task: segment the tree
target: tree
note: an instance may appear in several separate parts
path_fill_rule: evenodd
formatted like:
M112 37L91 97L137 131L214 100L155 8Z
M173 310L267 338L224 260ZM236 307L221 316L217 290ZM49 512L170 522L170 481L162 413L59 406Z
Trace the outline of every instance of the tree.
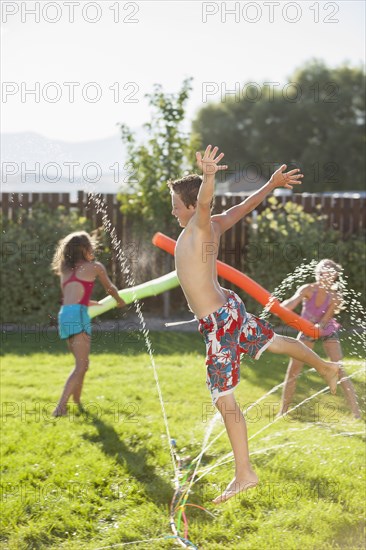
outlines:
M144 125L148 136L147 143L137 144L135 137L126 125L120 124L123 142L127 145L127 151L136 179L131 186L130 192L123 192L118 195L123 213L130 214L134 232L140 236L139 249L139 266L137 278L145 281L161 273L160 261L163 261L162 273L168 273L172 268L172 258L166 254L161 254L159 250L151 251L151 236L158 230L176 237L179 229L177 224L172 223L170 194L167 185L168 179L176 179L189 172L194 164L194 142L183 129L185 118L185 106L191 90L192 78L183 81L180 91L176 94L164 93L161 85L156 84L153 93L147 95L152 110L150 122ZM170 292L163 294L163 313L166 318L169 314ZM181 291L177 298L181 300ZM173 291L173 298L178 294Z
M193 154L192 143L188 134L182 130L185 117L185 107L191 88L191 78L183 81L180 91L176 94L167 94L163 92L161 85L155 85L153 93L147 95L152 111L150 122L144 125L148 136L147 143L136 144L135 136L125 124L120 125L123 141L127 146L128 157L137 178L132 184L129 192L120 193L118 197L121 203L122 211L129 214L135 214L134 219L143 220L144 229L150 231L159 229L163 230L171 225L171 211L170 196L167 186L167 180L181 177L186 170L193 164Z
M249 84L243 88L239 102L231 96L220 103L213 103L201 109L193 123L193 130L200 144L215 142L225 153L225 159L232 170L242 169L250 163L255 163L259 174L267 178L279 163L296 164L301 167L305 175L306 190L315 192L363 189L365 180L364 133L365 109L364 105L365 73L362 69L345 66L331 69L319 60L312 60L294 72L286 86L262 85L255 95Z

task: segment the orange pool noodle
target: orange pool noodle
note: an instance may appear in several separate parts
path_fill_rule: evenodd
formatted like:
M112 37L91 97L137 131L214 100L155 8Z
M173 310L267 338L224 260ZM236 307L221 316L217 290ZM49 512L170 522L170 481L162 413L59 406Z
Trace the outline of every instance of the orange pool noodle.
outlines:
M218 275L242 289L256 300L263 306L283 320L287 325L298 331L302 331L307 336L315 339L319 338L319 329L313 325L310 321L304 319L294 312L286 308L282 307L277 299L273 297L270 293L249 277L236 269L220 261L217 261L217 269ZM152 240L153 244L158 247L173 255L175 249L176 241L159 232L154 235Z

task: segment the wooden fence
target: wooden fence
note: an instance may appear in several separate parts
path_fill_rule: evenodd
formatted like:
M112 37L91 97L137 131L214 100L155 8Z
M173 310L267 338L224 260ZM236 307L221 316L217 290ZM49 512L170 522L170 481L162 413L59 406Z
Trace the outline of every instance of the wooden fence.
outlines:
M15 220L18 216L19 209L31 210L33 205L40 202L48 205L52 210L61 205L65 206L66 211L75 210L92 222L92 227L99 227L103 225L103 216L106 216L112 227L114 227L123 249L128 248L134 240L131 230L131 220L121 213L118 201L115 194L96 195L92 197L82 191L78 191L77 201L71 202L69 193L1 193L1 207L4 217ZM355 195L354 197L344 197L336 194L329 196L318 194L301 193L277 197L282 202L292 201L303 206L305 211L317 215L321 214L327 216L327 225L340 231L344 238L352 234L360 233L366 229L366 218L365 214L366 198ZM244 221L225 233L222 243L221 259L240 270L244 269L244 257L243 252L248 242L248 223ZM243 195L228 195L216 196L215 207L215 213L219 213L242 201ZM256 210L259 214L268 204L266 199Z
M51 209L63 204L67 212L71 209L77 209L81 215L85 216L97 226L101 225L104 209L119 236L123 225L123 216L120 211L116 195L112 194L104 194L96 195L96 200L91 201L86 193L79 190L76 201L70 202L70 193L0 193L0 204L4 217L14 219L17 215L17 211L21 208L28 210L35 204L39 202L49 205ZM366 229L366 218L365 213L366 199L356 194L352 197L345 197L335 194L330 196L320 194L297 193L276 198L284 203L290 201L303 206L305 212L326 215L328 219L328 226L338 230L345 236L358 233ZM215 212L221 212L242 201L244 197L238 194L228 194L215 197ZM256 209L258 213L268 206L266 199Z

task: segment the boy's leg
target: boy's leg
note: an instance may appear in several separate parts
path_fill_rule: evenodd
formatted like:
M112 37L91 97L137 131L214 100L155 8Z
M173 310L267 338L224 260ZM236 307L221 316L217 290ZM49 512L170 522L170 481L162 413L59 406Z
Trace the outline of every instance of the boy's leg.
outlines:
M295 393L296 387L297 379L305 363L291 358L289 362L288 368L286 374L285 381L282 394L282 400L280 408L279 415L285 414L292 403L293 397ZM311 349L313 349L315 343L310 340L303 340L304 344ZM300 340L301 333L299 333L297 339Z
M273 340L266 350L276 354L284 354L315 368L326 380L332 394L336 393L339 369L341 364L337 362L329 362L322 359L312 350L300 341L290 337L275 334Z
M280 408L279 415L282 415L286 413L292 403L296 388L297 379L305 363L294 359L290 359L287 370L286 374L285 381L282 393L282 398Z
M233 451L235 463L235 477L224 491L212 501L216 504L222 503L239 493L257 485L258 479L250 464L249 456L247 430L245 420L239 406L236 401L232 392L217 399L216 405L223 418Z
M350 379L345 379L340 384L344 392L347 402L355 418L361 418L361 413L357 401L357 397L352 383ZM337 339L330 339L323 342L324 350L328 357L333 361L342 362L343 358L342 349L340 343ZM339 372L339 379L346 377L346 372L341 368Z

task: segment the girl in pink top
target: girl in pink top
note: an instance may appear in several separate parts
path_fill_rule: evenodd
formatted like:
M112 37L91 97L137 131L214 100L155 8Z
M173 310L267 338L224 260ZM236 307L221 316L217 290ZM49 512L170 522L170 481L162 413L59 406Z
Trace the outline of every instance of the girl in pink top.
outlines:
M292 297L280 304L292 310L302 303L302 309L301 316L320 328L320 338L325 352L331 361L341 362L343 357L338 332L341 326L333 317L340 310L342 303L342 298L337 289L337 282L338 274L342 271L342 267L329 259L323 259L317 265L315 271L316 282L301 286ZM296 388L296 380L302 369L304 363L291 358L287 371L283 391L281 408L279 414L284 414L291 404ZM360 418L360 413L354 388L350 380L346 379L340 382L349 406L355 418ZM300 332L298 337L304 344L313 349L315 341ZM339 379L346 376L344 369L339 370Z
M117 307L122 307L126 304L119 296L118 291L109 278L104 265L94 260L94 253L92 240L88 233L83 231L70 234L60 241L55 253L52 264L53 271L60 276L60 280L63 297L62 305L58 317L58 323L59 335L61 339L66 339L68 347L75 359L75 367L68 378L58 404L53 412L53 416L63 416L67 414L67 403L71 395L77 405L81 405L80 398L85 374L89 364L89 359L91 335L91 320L88 314L88 306L99 304L90 300L95 279L98 278L105 289L117 302Z

